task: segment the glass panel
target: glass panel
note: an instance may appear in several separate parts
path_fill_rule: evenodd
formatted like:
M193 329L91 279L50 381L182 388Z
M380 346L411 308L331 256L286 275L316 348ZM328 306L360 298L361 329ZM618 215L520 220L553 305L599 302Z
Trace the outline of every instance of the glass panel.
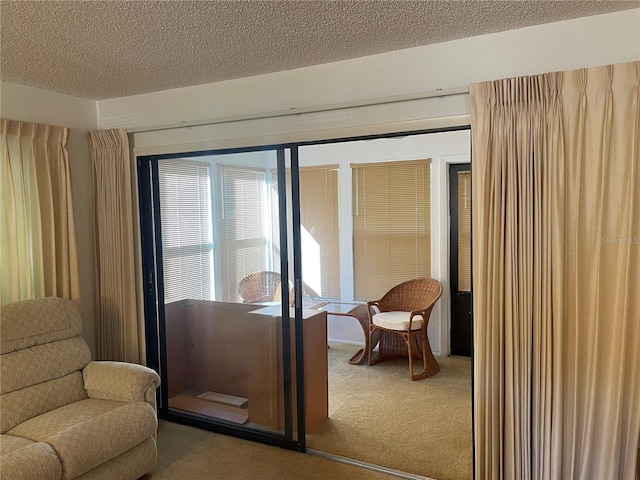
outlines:
M318 306L317 293L301 281L300 258L294 251L293 207L292 188L298 178L290 150L274 150L157 160L157 170L151 169L151 192L158 216L151 216L158 284L160 335L163 376L161 412L173 419L188 417L206 423L224 424L232 430L280 444L290 442L300 448L305 442L298 434L297 401L305 391L306 432L316 429L328 417L327 340L326 312L302 308ZM305 382L294 366L304 341ZM278 178L288 187L278 192ZM302 297L302 302L294 301L294 292ZM295 233L296 246L300 244L300 235Z
M213 258L212 251L213 245L209 166L208 163L185 160L167 160L159 163L158 170L160 203L161 201L162 249L165 299L176 300L183 298L210 300L214 298L213 285Z
M287 394L291 397L290 369L283 339L282 300L289 293L281 288L278 229L273 214L269 172L277 168L277 151L261 151L158 161L164 297L168 407L173 414L188 414L208 421L221 422L243 428L285 434ZM256 313L266 305L274 305L272 313Z

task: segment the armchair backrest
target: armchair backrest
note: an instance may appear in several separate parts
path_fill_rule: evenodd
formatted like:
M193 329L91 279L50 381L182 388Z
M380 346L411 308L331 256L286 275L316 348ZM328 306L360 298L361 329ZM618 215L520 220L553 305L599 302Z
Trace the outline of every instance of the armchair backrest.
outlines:
M81 370L91 361L91 354L87 344L81 336L82 321L76 306L68 299L49 297L16 302L0 307L0 365L1 369L0 398L0 433L4 433L25 420L67 404L86 398Z
M400 283L389 290L378 302L379 309L384 312L389 311L413 311L433 308L432 307L442 294L442 285L439 281L429 278L418 278Z

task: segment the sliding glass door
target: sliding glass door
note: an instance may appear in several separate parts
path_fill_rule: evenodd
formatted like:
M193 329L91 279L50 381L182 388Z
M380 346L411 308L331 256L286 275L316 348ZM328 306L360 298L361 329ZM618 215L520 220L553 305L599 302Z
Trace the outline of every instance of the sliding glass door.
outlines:
M162 378L160 413L163 418L299 450L304 450L304 432L317 427L327 416L326 402L314 402L314 408L305 408L305 396L327 399L326 354L326 315L321 311L303 310L303 305L312 303L302 281L300 247L301 243L297 149L275 148L250 150L139 157L138 165L146 297L145 307L148 363L159 370ZM304 379L305 361L320 373Z

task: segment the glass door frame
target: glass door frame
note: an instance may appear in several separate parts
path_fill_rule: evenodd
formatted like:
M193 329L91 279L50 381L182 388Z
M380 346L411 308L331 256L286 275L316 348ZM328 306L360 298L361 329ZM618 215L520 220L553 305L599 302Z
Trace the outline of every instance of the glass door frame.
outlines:
M157 400L159 418L233 436L302 452L306 449L303 330L302 296L301 245L298 145L277 145L248 148L213 150L136 157L138 180L143 277L146 352L147 365L158 372L162 381ZM284 392L284 434L279 434L213 419L207 420L197 415L170 411L168 405L168 390L164 302L164 289L158 173L158 161L168 159L189 158L251 152L256 151L275 151L277 161L280 243L280 268L282 285L289 285L289 238L292 239L293 254L294 334L293 348L296 354L292 356L291 341L289 299L289 289L282 289L282 369ZM288 235L286 182L285 177L285 149L290 151L291 193L290 206L292 235ZM293 389L295 385L296 417L293 416ZM295 384L292 376L292 366L295 366Z

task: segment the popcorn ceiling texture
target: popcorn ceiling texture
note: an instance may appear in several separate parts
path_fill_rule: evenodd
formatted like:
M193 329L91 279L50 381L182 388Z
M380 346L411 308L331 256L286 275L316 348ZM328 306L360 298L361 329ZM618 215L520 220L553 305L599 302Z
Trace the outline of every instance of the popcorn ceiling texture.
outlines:
M548 0L544 1L480 0L309 0L197 1L175 0L164 1L126 0L88 1L84 0L42 1L0 0L0 75L3 80L75 96L96 99L111 98L239 78L331 62L528 26L640 7L640 0Z

